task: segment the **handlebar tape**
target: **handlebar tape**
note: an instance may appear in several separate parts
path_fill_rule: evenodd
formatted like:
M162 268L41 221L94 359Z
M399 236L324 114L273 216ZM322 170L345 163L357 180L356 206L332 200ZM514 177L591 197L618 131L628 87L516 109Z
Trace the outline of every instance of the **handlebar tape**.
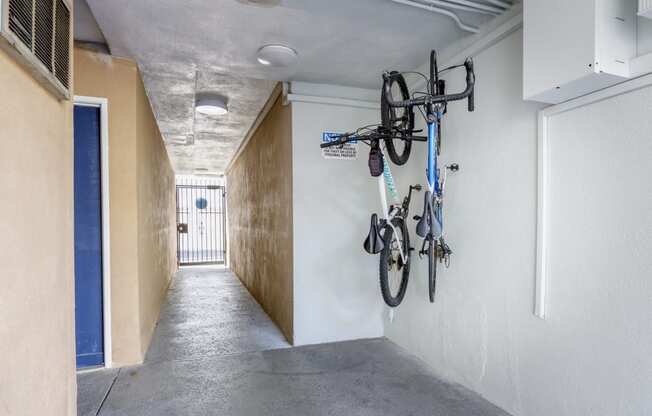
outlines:
M468 111L470 112L474 112L475 108L474 97L474 91L472 91L468 98Z
M353 141L358 139L351 134L346 133L348 134L345 134L339 135L337 139L333 141L325 143L320 144L320 148L325 148L335 146L340 146L345 144L348 142Z
M465 62L465 66L467 70L467 86L470 80L474 84L468 97L468 104L467 102L469 112L473 112L475 108L474 90L475 82L475 77L473 60L471 58L467 58ZM469 73L471 76L470 78Z
M340 145L344 143L340 143L339 138L338 140L330 142L320 144L320 148L325 148Z

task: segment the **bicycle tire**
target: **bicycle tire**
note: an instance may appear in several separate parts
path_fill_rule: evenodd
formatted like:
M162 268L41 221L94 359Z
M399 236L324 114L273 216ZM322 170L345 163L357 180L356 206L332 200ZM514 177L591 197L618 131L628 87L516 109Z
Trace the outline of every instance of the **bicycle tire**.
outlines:
M392 237L394 232L392 228L386 224L383 236L385 243L384 247L379 256L379 274L380 286L383 299L388 306L393 307L397 307L402 301L405 295L408 283L410 270L410 251L409 234L405 222L400 218L396 217L392 220L392 224L398 229L400 229L403 236L403 248L405 253L407 253L407 262L402 267L401 280L398 291L396 295L392 295L389 283L389 262L391 258L390 254Z
M436 286L437 260L437 241L431 241L428 245L427 253L428 259L428 275L429 297L430 303L434 303L435 298Z
M412 108L404 108L405 113L403 117L397 118L394 108L390 107L387 101L384 87L381 96L381 122L383 127L388 131L393 132L398 129L401 136L411 135L414 128L414 112ZM398 154L393 138L387 138L385 142L389 158L397 165L403 165L408 161L411 151L412 141L404 141L404 147L402 153ZM390 74L392 75L390 82L390 91L393 83L397 83L401 92L402 100L406 100L410 98L409 89L403 75L393 70Z

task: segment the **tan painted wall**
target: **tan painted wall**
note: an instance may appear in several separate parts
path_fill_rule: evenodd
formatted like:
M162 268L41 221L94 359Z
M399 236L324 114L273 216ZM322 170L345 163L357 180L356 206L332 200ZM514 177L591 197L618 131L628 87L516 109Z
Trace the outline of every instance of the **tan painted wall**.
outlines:
M0 49L0 236L0 392L0 415L76 415L75 345L74 340L74 289L73 270L72 117L70 103L58 101Z
M135 86L138 75L137 66L131 61L116 59L100 54L75 48L75 95L103 97L108 99L109 119L109 179L110 213L112 325L112 351L114 364L118 366L137 363L142 361L140 343L134 341L139 339L138 283L137 279L138 267L138 248L137 233L138 229L136 167L136 151L135 128L137 121Z
M109 102L109 171L111 263L112 331L114 367L142 362L167 286L176 267L174 223L174 176L139 75L137 65L129 60L116 58L75 47L75 94L107 98Z
M137 103L138 125L137 163L139 259L140 327L141 353L144 355L149 344L171 278L177 267L176 254L176 198L175 177L169 159L142 82L139 77L137 81Z
M293 338L293 270L292 207L292 124L291 106L282 106L280 97L275 103L232 166L227 174L227 195L230 245L230 267L280 328L291 343Z

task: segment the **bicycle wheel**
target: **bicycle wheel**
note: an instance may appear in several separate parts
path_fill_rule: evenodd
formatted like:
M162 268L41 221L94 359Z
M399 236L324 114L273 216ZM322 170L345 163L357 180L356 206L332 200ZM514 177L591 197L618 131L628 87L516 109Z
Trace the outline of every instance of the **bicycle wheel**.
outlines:
M398 137L411 135L414 128L414 112L412 108L391 108L387 102L384 87L381 98L381 118L382 126L389 132ZM408 160L410 155L412 142L393 138L385 139L387 152L392 162L398 165L404 165ZM404 78L399 72L391 72L390 89L392 97L395 101L400 94L400 100L406 100L410 98L409 91L407 84ZM401 143L395 143L395 139Z
M438 258L437 241L430 241L428 245L427 253L428 259L428 275L429 297L430 302L434 303L436 288L436 282L437 264Z
M381 293L386 304L391 307L397 307L402 301L406 292L410 269L409 234L403 219L396 217L391 221L397 231L398 237L390 225L385 225L384 230L383 238L385 245L380 254L379 272ZM406 253L406 262L404 263L400 254L399 247L403 247L404 253Z

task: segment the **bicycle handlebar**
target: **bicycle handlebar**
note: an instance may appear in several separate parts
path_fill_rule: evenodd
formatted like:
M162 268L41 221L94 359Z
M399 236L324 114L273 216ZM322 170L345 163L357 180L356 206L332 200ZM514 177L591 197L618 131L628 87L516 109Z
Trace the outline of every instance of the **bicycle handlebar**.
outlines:
M467 58L464 64L466 71L466 88L462 93L435 95L429 94L421 97L405 100L395 101L391 99L391 79L395 76L386 71L383 75L383 86L385 98L390 107L397 108L403 107L404 108L454 101L468 99L468 111L474 111L474 96L475 76L472 58Z
M345 143L353 141L358 140L358 138L352 134L341 134L336 140L329 142L320 144L320 148L325 148L335 146L340 146L345 144Z
M374 140L391 139L389 138L410 141L420 141L424 142L427 141L427 137L423 136L394 136L382 133L373 132L371 133L363 134L347 133L341 134L337 139L330 142L320 144L320 148L324 148L343 145L346 143L356 141Z

